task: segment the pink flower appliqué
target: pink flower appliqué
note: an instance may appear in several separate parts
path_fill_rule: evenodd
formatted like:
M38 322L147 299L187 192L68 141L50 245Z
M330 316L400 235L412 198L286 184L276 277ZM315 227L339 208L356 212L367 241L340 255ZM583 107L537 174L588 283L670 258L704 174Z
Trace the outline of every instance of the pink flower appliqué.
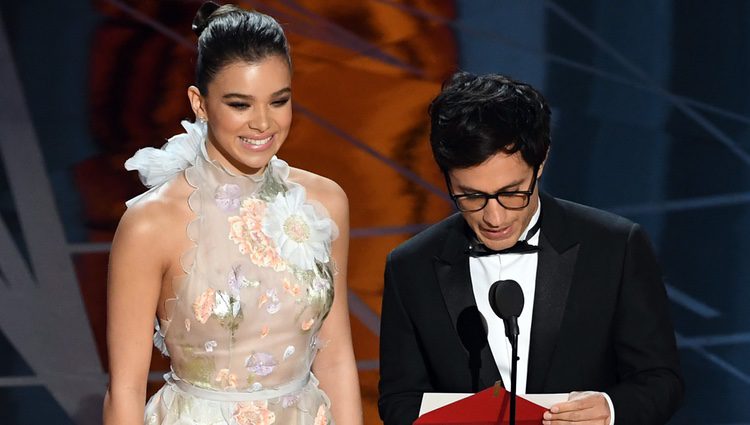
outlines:
M261 401L243 402L237 403L233 416L238 425L270 425L275 423L275 414L268 409L268 403L265 399Z
M315 319L314 318L310 318L302 323L301 325L301 329L304 331L309 331L312 327L315 321Z
M214 380L218 383L220 383L225 390L230 389L237 389L237 376L234 374L229 372L229 369L220 369L216 376Z
M328 423L328 419L326 415L326 409L324 405L320 405L317 411L317 413L314 421L314 425L327 425Z
M292 284L289 280L285 278L283 281L283 287L284 291L288 293L292 296L294 297L298 297L300 295L301 291L301 286L298 284Z
M212 288L207 288L203 293L198 296L193 304L193 308L196 319L201 323L205 324L211 315L213 311L215 300L215 290Z
M236 243L240 252L244 255L248 255L253 263L261 267L270 267L277 271L282 271L286 269L286 263L279 255L273 242L262 230L262 221L266 211L266 205L264 201L252 198L243 199L238 216L229 216L228 221L230 226L229 239Z
M218 187L215 193L214 197L217 207L224 212L235 212L240 206L240 198L241 190L239 186L235 184L225 184Z

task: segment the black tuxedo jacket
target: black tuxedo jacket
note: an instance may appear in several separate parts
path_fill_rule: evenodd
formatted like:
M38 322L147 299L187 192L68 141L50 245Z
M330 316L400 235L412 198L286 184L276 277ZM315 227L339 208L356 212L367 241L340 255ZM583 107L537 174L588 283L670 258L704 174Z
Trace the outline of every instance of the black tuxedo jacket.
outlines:
M541 193L542 219L534 305L524 307L524 314L533 314L526 393L554 393L589 390L606 392L613 401L616 424L662 424L668 421L682 399L683 390L673 328L668 313L668 304L660 270L648 240L640 226L625 219L602 211L554 198ZM468 226L460 214L456 214L420 233L394 250L387 259L381 321L379 409L385 425L410 424L417 418L423 392L475 392L492 385L501 378L487 342L486 327L477 309L470 281L468 254Z

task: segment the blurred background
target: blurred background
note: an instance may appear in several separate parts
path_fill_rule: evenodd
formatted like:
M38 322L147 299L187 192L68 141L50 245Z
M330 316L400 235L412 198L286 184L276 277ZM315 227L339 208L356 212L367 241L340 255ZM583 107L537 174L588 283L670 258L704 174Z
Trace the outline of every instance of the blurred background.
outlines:
M553 145L541 185L550 194L618 213L643 224L653 240L664 269L687 388L685 403L671 424L750 424L750 326L743 311L749 299L750 225L750 3L740 0L705 1L691 0L273 0L237 2L276 17L284 26L293 48L295 123L280 156L291 164L333 178L346 190L351 203L350 301L353 331L367 425L377 424L378 334L384 258L396 245L453 211L429 151L427 107L443 80L454 71L501 72L529 82L545 94L553 110ZM107 377L105 293L108 252L113 232L129 198L143 191L135 173L127 173L121 164L140 147L161 146L169 136L181 132L180 119L192 118L185 93L193 78L195 49L190 24L201 0L153 0L2 0L0 7L0 423L4 424L99 424ZM149 391L159 388L168 362L155 353Z

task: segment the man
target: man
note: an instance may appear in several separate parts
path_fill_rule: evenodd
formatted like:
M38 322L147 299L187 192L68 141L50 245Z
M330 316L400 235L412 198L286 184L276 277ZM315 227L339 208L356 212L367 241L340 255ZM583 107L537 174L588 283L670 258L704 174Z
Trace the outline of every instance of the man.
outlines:
M550 111L543 97L532 86L498 75L476 76L459 72L448 81L430 107L432 150L458 212L397 247L387 258L381 329L381 370L379 411L386 425L411 424L417 417L423 392L476 392L502 380L506 388L510 387L510 351L501 320L493 313L487 295L492 282L509 278L521 284L526 304L519 318L518 393L572 393L568 401L553 406L544 416L544 424L654 424L666 423L682 400L683 386L665 290L653 251L641 227L623 218L539 193L537 181L542 175L550 141L549 133Z

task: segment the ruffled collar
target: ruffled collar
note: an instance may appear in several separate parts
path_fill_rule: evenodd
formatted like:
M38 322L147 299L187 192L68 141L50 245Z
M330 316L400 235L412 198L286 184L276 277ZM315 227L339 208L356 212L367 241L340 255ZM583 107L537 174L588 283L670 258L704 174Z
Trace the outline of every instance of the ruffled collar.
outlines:
M138 171L141 182L150 190L127 201L125 205L129 207L140 199L178 174L197 163L200 156L208 163L230 176L238 178L248 178L259 183L269 176L281 181L287 181L289 174L289 167L287 163L274 155L263 172L253 175L237 174L232 172L217 161L209 158L206 147L207 139L207 126L205 122L191 122L184 120L180 123L187 132L173 136L159 149L151 147L140 149L124 163L126 170Z

